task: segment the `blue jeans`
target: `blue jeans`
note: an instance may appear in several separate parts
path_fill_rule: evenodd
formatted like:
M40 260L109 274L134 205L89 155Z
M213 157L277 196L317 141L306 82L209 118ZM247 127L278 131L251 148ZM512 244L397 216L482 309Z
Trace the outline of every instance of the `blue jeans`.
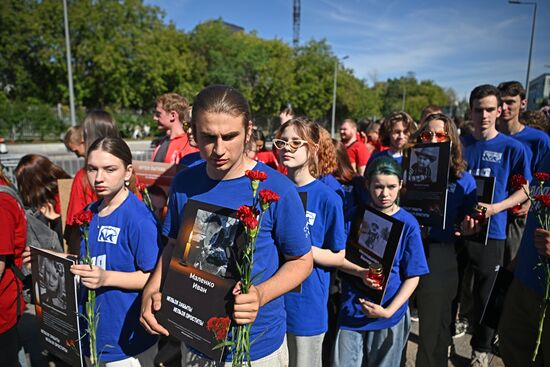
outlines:
M339 329L336 340L332 367L393 367L400 366L403 349L408 338L410 327L410 315L408 309L406 314L397 324L390 328L380 330L362 331Z

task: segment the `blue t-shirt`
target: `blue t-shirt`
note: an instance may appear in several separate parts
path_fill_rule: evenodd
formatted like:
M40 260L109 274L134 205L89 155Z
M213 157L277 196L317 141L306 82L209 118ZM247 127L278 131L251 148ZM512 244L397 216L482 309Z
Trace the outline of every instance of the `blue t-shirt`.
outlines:
M328 175L321 176L317 179L326 185L336 192L340 197L343 201L345 197L345 194L343 186L332 174L326 174Z
M280 195L280 200L272 205L264 215L257 239L254 260L253 274L260 274L254 283L258 284L272 277L280 267L280 255L301 256L308 253L311 249L310 241L304 231L306 220L302 203L294 185L289 179L261 162L258 162L254 169L266 172L269 178L260 183L259 189L269 189ZM248 177L244 176L238 178L219 181L209 178L206 171L206 162L176 174L172 185L167 214L163 227L163 234L176 240L182 218L183 211L188 199L191 199L236 210L242 205L252 205L252 191ZM251 360L257 360L274 352L283 342L286 331L286 316L283 297L279 297L261 307L251 329L251 340L256 340L251 350ZM230 360L231 356L226 356L226 360Z
M90 255L94 264L106 270L125 272L133 272L138 271L149 272L153 270L158 260L159 252L158 232L155 216L133 193L129 192L128 196L120 206L107 216L99 217L97 213L100 200L91 204L89 208L94 214L89 227L89 243ZM104 362L116 361L140 354L157 342L157 337L148 334L139 322L141 302L140 291L108 287L96 288L96 313L100 314L97 332L97 349L100 354L100 360ZM80 287L82 313L87 298L87 291L86 287ZM89 343L86 336L86 342L82 343L85 353L89 356ZM82 242L80 252L82 258L86 253L84 241Z
M200 155L200 152L194 152L186 155L181 158L179 162L177 170L179 171L187 169L204 162Z
M372 162L378 158L383 157L388 157L393 158L400 166L402 163L403 158L402 154L400 154L396 156L392 155L389 149L387 149L387 150L375 152L372 154L367 164L367 168ZM365 174L363 175L366 175L366 171L365 169Z
M470 214L477 202L476 191L476 184L475 180L471 174L465 171L462 176L458 180L448 183L448 192L446 214L446 229L435 227L430 227L430 240L437 242L454 242L456 238L454 234L455 230L455 225L463 220L466 214Z
M544 296L544 283L545 275L542 267L536 265L540 263L540 259L536 251L534 244L534 233L536 228L540 226L538 220L534 214L534 210L539 209L532 205L530 209L518 252L515 270L515 277L519 280L526 286L532 289L540 295ZM550 173L550 154L547 154L541 161L538 169L542 172ZM537 180L530 188L531 192L531 196L541 194L539 183ZM544 185L542 193L550 193L550 182L546 181Z
M550 138L547 133L537 129L526 126L523 130L511 136L527 146L527 152L532 154L530 167L532 173L536 172L538 171L538 167L541 161L550 150Z
M287 330L295 335L302 336L309 336L316 335L326 332L328 328L328 311L327 307L330 278L330 268L314 265L312 273L302 284L301 293L286 293L285 298L285 306L287 313ZM344 224L342 202L337 194L320 181L316 180L308 184L297 188L298 192L307 192L306 214L307 222L305 229L309 232L312 246L338 252L345 249L346 237L344 230Z
M421 237L419 224L414 216L401 208L392 217L404 223L403 233L396 252L395 259L386 286L386 292L382 301L382 306L387 307L393 300L404 281L408 278L424 275L429 272ZM341 307L339 315L339 322L340 328L348 330L379 330L388 328L397 324L407 312L408 300L389 318L369 318L363 313L359 298L368 299L366 295L352 285L345 279L342 284Z
M467 162L469 172L474 175L488 177L495 177L495 185L493 203L497 203L502 201L509 197L514 191L511 191L510 180L514 174L522 174L529 182L531 179L531 173L527 159L527 154L523 145L518 141L503 134L499 133L492 139L487 141L477 140L471 135L463 137L464 155ZM506 240L507 211L505 210L493 216L490 223L489 230L489 238L499 240Z

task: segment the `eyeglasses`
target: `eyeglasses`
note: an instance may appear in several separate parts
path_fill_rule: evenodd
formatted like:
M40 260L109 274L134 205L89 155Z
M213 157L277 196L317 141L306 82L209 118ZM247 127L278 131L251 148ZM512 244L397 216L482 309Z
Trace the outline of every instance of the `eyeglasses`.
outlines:
M303 140L293 140L287 141L280 139L273 139L273 144L276 148L280 150L285 149L292 151L296 151L297 150L305 144L307 144L307 141Z
M448 140L448 135L446 132L440 131L435 133L430 130L424 130L420 135L421 140L425 143L431 142L434 136L435 136L437 142L443 142Z

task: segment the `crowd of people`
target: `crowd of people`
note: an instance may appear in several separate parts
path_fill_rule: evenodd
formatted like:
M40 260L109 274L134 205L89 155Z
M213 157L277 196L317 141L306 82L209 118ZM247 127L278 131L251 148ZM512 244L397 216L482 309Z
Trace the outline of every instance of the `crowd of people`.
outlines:
M525 91L519 82L504 82L497 86L481 85L471 91L469 121L455 121L436 106L426 106L418 123L403 110L376 121L345 119L340 126L340 141L334 139L322 125L287 109L281 112L281 123L268 150L264 134L254 124L247 100L236 88L220 85L207 86L195 98L191 107L185 98L173 92L157 97L153 119L166 134L154 150L152 161L177 165L179 173L174 177L165 211L152 212L144 203L137 186L130 148L121 138L112 115L99 109L89 112L80 127L69 128L64 141L67 149L86 161L73 178L64 231L57 180L71 177L46 157L32 153L20 158L14 184L0 171L0 351L3 366L20 366L20 348L30 355L31 365L41 367L46 363L36 341L24 343L25 333L38 324L21 325L22 316L35 317L31 305L25 305L18 270L30 267L31 255L27 239L27 218L29 211L43 222L69 254L91 257L92 265L78 264L70 268L81 284L79 304L87 302L87 289L95 289L102 310L96 337L104 366L153 366L160 338L169 334L155 317L161 306L163 277L177 242L184 210L189 199L233 209L252 204L252 189L244 172L255 169L268 175L259 188L275 191L281 198L266 211L258 235L253 273L258 275L248 293L242 293L238 282L232 293L232 321L239 325L251 323L251 366L402 366L411 325L411 312L419 317L417 367L447 366L454 337L460 337L469 323L472 351L470 366L489 366L489 353L500 353L506 366L529 366L537 335L544 276L537 262L550 257L550 233L540 228L527 196L534 172L550 172L548 119L526 109ZM403 161L416 144L451 142L445 227L420 226L416 218L400 206L399 195L404 185ZM368 276L370 270L350 261L344 254L355 216L365 205L404 224L385 287ZM495 278L501 266L515 272L497 330L479 322ZM226 366L231 364L231 352L220 363L181 343L181 366ZM475 176L495 177L494 200L489 203L478 202ZM415 171L421 183L429 177L429 166L436 158L430 150L418 150ZM545 322L536 366L550 366L550 321ZM75 215L83 209L92 211L87 253ZM486 245L472 239L485 220L471 215L477 205L490 220ZM60 304L66 301L52 280L48 296ZM512 186L511 177L520 174L527 180L522 187ZM361 287L384 293L378 304ZM43 263L44 271L56 272L56 267ZM87 334L80 339L87 355ZM548 188L531 188L537 195ZM300 285L301 292L290 292Z

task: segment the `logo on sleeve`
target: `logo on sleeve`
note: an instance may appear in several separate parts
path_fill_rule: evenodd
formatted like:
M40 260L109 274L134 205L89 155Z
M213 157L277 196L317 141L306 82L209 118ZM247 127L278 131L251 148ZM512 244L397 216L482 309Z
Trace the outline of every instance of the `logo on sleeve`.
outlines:
M482 156L482 160L485 161L495 163L500 163L502 159L502 153L489 151L484 151Z
M311 226L313 226L314 223L316 218L316 213L308 211L306 211L307 224Z
M101 226L98 236L98 242L105 242L113 244L117 244L118 237L120 232L120 228L116 227L108 226Z

